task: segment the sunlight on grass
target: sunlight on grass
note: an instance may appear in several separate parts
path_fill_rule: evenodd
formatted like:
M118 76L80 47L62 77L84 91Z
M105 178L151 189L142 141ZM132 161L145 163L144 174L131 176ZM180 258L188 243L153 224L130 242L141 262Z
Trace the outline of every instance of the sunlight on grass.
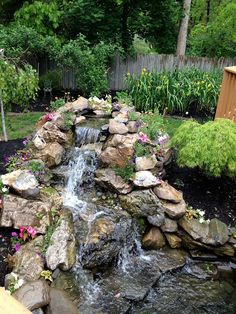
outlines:
M31 134L35 129L35 124L44 113L40 112L30 112L28 113L8 113L6 117L6 123L8 134L9 140L16 139L24 138ZM1 120L0 123L0 139L4 138L3 137Z

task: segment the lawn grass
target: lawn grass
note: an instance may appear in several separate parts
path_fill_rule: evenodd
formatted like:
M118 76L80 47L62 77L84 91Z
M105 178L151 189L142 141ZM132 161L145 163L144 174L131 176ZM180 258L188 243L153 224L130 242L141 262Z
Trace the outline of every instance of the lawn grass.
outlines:
M24 138L31 134L35 129L35 124L44 113L40 112L29 112L27 113L7 113L6 118L6 124L8 135L9 140L18 139ZM0 139L3 139L2 129L2 125L0 120Z
M179 126L186 121L185 119L169 117L168 115L168 117L164 117L164 123L165 127L164 127L166 132L171 136L169 137L172 137Z

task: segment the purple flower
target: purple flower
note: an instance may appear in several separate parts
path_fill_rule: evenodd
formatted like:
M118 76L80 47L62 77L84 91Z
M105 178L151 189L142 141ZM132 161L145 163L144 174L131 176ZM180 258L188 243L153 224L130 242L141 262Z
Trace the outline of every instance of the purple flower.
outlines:
M25 147L28 143L28 140L26 138L23 142L23 144Z
M8 156L4 154L3 159L5 164L7 164L9 161L9 157Z
M18 237L18 236L17 232L12 232L11 235L13 237Z
M16 243L14 248L16 252L20 250L21 246L19 243Z

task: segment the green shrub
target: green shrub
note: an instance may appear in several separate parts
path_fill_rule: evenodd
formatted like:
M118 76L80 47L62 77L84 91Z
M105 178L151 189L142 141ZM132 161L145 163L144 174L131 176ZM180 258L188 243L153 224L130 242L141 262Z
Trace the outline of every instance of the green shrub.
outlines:
M128 91L137 110L142 111L152 111L157 110L162 113L166 111L169 113L179 113L183 114L192 110L197 113L210 114L214 113L221 83L222 75L219 71L212 71L208 73L195 68L190 69L186 69L160 73L149 72L145 69L143 69L142 73L138 76L128 74L126 80Z
M197 122L191 121L186 122L178 128L171 141L171 145L177 148L177 162L180 167L185 167L193 168L198 167L205 173L210 176L218 177L224 174L231 176L236 176L236 124L229 120L223 119L218 119L215 121L211 121L201 125Z
M135 145L135 153L136 157L148 156L152 155L151 154L150 146L145 144L146 143L142 143L136 142Z
M144 124L144 126L139 130L144 133L152 140L156 140L158 133L162 130L164 126L164 122L162 116L156 113L152 114L143 114L141 115L141 119Z
M113 167L114 172L121 177L126 181L129 181L130 179L133 175L135 171L135 164L131 162L127 162L127 164L123 167L119 167L117 166Z
M59 99L55 99L55 100L50 102L50 109L51 111L55 111L61 107L65 104L65 99L63 98L57 98Z

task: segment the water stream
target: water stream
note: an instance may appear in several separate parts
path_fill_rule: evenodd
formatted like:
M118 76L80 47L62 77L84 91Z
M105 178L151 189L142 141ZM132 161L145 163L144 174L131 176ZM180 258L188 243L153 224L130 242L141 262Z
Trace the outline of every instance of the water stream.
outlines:
M236 291L233 281L215 279L205 270L200 269L196 272L195 262L189 261L185 266L180 261L175 261L172 252L168 253L166 258L165 252L153 251L146 251L142 250L140 230L137 222L120 209L115 198L111 201L98 191L94 181L94 173L98 166L98 162L95 150L90 146L89 150L83 149L83 145L96 143L99 139L100 130L92 128L78 128L76 132L77 136L77 145L67 166L67 172L68 178L64 193L64 205L72 210L78 246L77 261L72 271L77 281L79 300L79 313L84 314L102 313L100 314L138 313L149 314L158 313L162 314L167 313L179 314L198 313L230 314L236 313ZM104 221L109 224L105 225L108 229L114 227L113 237L107 242L91 243L91 234L99 230L99 223ZM171 271L160 273L159 269L167 269L171 263L181 264L177 270ZM112 250L107 253L103 250L108 244ZM94 258L96 260L98 267L92 267ZM113 258L109 259L109 254L115 253ZM105 258L110 262L103 265ZM199 275L203 271L203 278Z

